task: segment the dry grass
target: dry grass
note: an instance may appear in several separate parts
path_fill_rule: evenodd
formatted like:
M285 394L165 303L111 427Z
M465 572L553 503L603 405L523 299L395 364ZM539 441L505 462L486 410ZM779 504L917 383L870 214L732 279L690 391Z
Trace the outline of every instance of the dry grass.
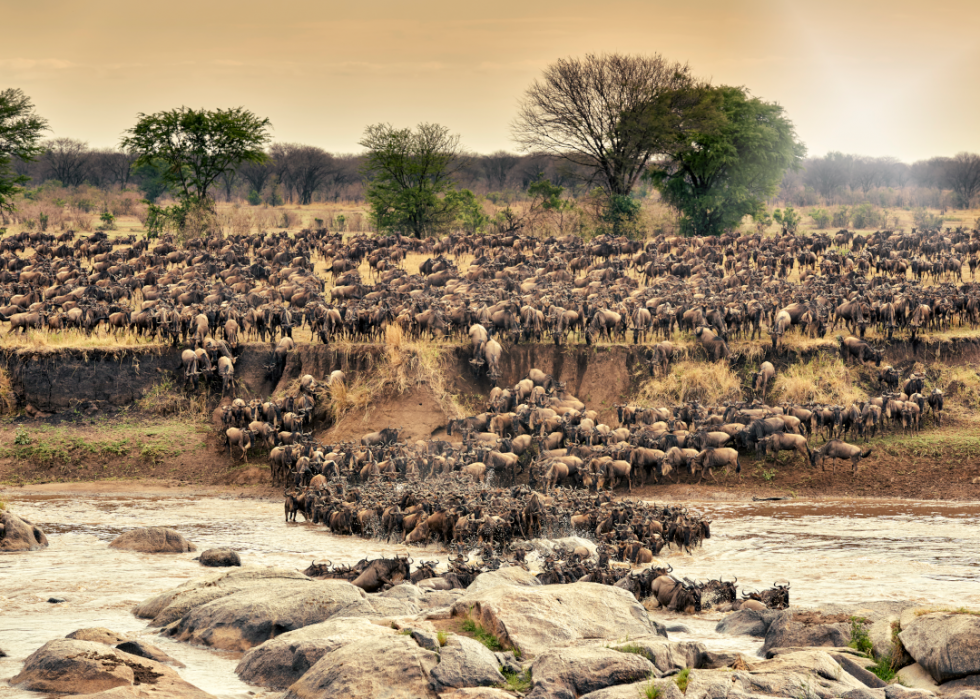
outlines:
M78 329L70 329L58 331L32 330L22 333L11 334L5 332L0 338L0 348L35 350L54 349L104 349L109 348L163 346L160 342L140 340L134 332L128 330L114 334L101 331L90 335Z
M0 367L0 414L9 414L15 412L17 405L17 399L12 386L9 373L4 369Z
M665 376L651 378L643 383L638 392L638 403L657 406L673 405L690 401L698 401L705 404L715 404L742 399L742 390L740 378L723 362L712 363L689 361L681 361L671 366L670 370Z
M210 416L208 408L209 394L206 388L204 393L186 394L177 384L173 378L167 378L144 391L143 397L136 401L136 406L139 411L146 414L168 417L177 417L187 420L198 420L209 421Z
M855 401L867 400L867 394L859 387L852 371L838 358L825 355L820 355L810 361L792 365L784 371L778 372L774 380L771 396L773 401L786 401L801 404L807 404L812 402L848 406Z

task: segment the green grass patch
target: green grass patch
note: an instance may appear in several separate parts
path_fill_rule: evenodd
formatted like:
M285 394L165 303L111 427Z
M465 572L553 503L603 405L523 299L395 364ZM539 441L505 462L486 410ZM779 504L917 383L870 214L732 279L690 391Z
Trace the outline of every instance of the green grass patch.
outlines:
M500 672L505 676L506 682L499 687L505 690L523 694L530 690L532 683L530 668L519 673L515 673L507 668L500 667Z
M444 647L448 641L448 633L445 631L439 631L437 634L437 639L440 647Z
M893 663L892 656L888 655L877 659L874 665L868 668L871 672L884 682L892 682L898 675Z
M474 638L482 643L490 650L496 652L503 651L504 647L496 636L487 630L480 624L470 619L466 619L462 624L462 631L473 634Z
M685 668L678 673L674 678L676 684L682 693L685 693L688 686L690 675L690 668Z

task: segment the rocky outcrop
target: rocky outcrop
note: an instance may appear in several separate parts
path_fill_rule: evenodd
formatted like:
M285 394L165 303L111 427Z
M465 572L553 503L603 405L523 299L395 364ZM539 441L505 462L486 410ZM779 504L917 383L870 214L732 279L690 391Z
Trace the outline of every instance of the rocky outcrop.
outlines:
M500 664L493 652L481 643L470 638L453 635L439 651L439 664L431 671L432 685L438 693L446 689L493 686L504 683L506 679L498 669Z
M178 621L167 628L166 632L180 640L223 650L244 651L289 631L325 621L348 607L364 601L366 592L343 580L305 581L270 581L224 596L192 609Z
M282 699L326 699L334 697L348 697L352 699L435 699L437 695L430 683L430 674L437 664L440 657L435 653L421 648L408 636L397 634L381 639L362 639L343 646L321 658L302 678L289 687Z
M970 614L939 612L918 616L907 625L903 624L899 638L911 657L930 674L933 679L940 684L970 675L980 674L980 616Z
M822 617L818 614L783 613L772 621L767 631L761 654L766 655L776 648L827 647L847 647L851 639L851 623L837 617Z
M325 655L356 641L380 641L397 633L392 628L380 626L362 618L342 618L330 620L285 633L254 648L244 654L235 671L244 682L273 689L285 689L298 680Z
M501 586L517 586L528 587L539 586L540 582L534 573L517 566L512 566L480 574L476 578L467 589L467 594L480 593Z
M757 637L765 637L773 621L785 613L780 611L741 609L728 615L717 624L715 632L726 635L749 635Z
M57 639L47 643L28 657L21 672L9 681L13 685L30 691L58 694L86 695L111 691L113 696L139 696L148 691L157 696L179 699L210 699L211 695L186 682L171 668L152 660L131 655L100 643L70 639Z
M641 699L649 694L654 695L659 699L684 699L684 696L673 679L651 680L653 679L635 683L619 685L599 690L582 696L581 699Z
M148 553L183 553L196 551L196 547L175 530L162 527L147 527L130 530L116 537L109 545L112 548Z
M595 647L554 649L543 653L535 659L531 667L531 675L534 683L528 699L564 698L573 699L611 686L634 683L649 678L655 671L654 665L641 654L623 652L607 648Z
M618 651L640 654L653 663L659 673L664 674L677 672L687 668L700 668L705 666L707 658L707 651L704 645L698 642L671 642L660 636L630 638L627 643L613 644L612 648Z
M645 610L627 590L593 583L578 583L573 585L550 585L535 587L498 586L484 591L469 592L453 605L452 614L457 617L470 617L494 635L507 648L518 648L525 653L536 655L550 648L563 647L584 639L603 639L611 641L624 638L654 635L667 636L662 626L650 619Z
M25 519L6 511L0 511L0 551L10 552L19 551L34 551L48 546L48 540L41 529Z
M239 567L242 565L240 555L233 550L221 548L223 549L209 549L203 552L199 558L201 565L208 567Z

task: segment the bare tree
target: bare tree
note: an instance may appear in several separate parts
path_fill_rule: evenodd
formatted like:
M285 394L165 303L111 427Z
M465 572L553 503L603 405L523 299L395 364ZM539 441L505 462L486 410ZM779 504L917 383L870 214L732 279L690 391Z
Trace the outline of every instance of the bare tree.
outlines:
M297 194L302 205L310 204L314 193L329 179L335 170L332 156L319 147L295 144L277 144L278 148L277 162L281 161L284 166L282 170L285 180Z
M92 150L89 154L85 170L85 179L95 186L103 189L107 189L114 185L126 186L130 179L131 166L135 157L123 151L108 149Z
M498 191L505 188L508 176L511 170L521 159L517 156L503 151L499 151L492 154L480 157L480 163L490 191Z
M974 197L980 194L980 155L971 153L962 152L951 158L942 158L941 182L955 193L961 208L969 208Z
M272 160L260 163L250 162L243 163L238 170L239 175L247 182L251 189L260 194L269 180L273 173Z
M219 176L225 193L226 201L231 201L232 193L235 185L239 180L238 172L234 170L226 170Z
M542 78L527 89L512 129L513 136L524 151L539 151L556 155L586 169L591 179L613 195L629 195L651 158L672 152L682 128L691 124L692 110L703 100L687 65L669 61L659 55L642 56L610 55L588 55L583 59L561 59L547 68Z
M45 152L41 159L46 169L48 177L58 180L66 187L71 187L83 184L86 178L86 170L90 154L87 143L71 138L63 137L50 140L45 144Z

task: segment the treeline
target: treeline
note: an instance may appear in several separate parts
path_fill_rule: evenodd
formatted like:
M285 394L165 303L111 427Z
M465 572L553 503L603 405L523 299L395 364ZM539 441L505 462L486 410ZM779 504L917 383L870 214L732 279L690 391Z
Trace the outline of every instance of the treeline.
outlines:
M302 204L329 201L365 201L364 155L332 154L319 147L299 144L274 144L269 149L269 159L263 163L247 163L221 177L213 195L219 200L278 205L288 202ZM152 202L166 194L166 188L158 171L152 166L133 168L134 156L121 150L89 148L85 142L69 138L58 138L46 142L43 154L34 162L14 161L17 173L29 177L28 187L36 187L55 180L66 187L89 185L102 189L136 187ZM498 201L509 202L523 197L532 183L540 179L565 188L573 195L585 193L587 173L549 154L518 155L501 151L487 155L471 154L464 156L454 176L458 186Z
M980 154L961 153L954 157L937 157L908 164L891 157L869 157L833 152L823 157L806 159L801 170L787 170L776 199L797 206L843 206L867 203L886 208L980 208ZM334 201L361 201L365 199L364 155L332 154L316 146L296 144L274 144L269 150L269 160L263 164L248 163L222 177L214 194L218 199L272 205ZM16 171L30 178L30 187L54 180L69 188L87 184L102 189L136 187L152 202L167 193L161 177L153 167L131 168L135 157L121 150L89 148L83 141L59 137L46 143L44 153L35 162L15 161ZM530 184L540 179L565 188L574 197L589 192L588 171L552 154L521 155L500 151L487 155L467 154L454 176L458 186L503 204L525 197ZM650 189L642 186L634 195L645 196Z
M825 157L807 159L800 170L790 170L785 173L780 189L779 199L796 206L839 205L854 205L867 202L880 207L901 208L927 207L940 209L980 207L980 155L962 152L954 157L936 157L908 164L889 157L869 157L832 152Z

